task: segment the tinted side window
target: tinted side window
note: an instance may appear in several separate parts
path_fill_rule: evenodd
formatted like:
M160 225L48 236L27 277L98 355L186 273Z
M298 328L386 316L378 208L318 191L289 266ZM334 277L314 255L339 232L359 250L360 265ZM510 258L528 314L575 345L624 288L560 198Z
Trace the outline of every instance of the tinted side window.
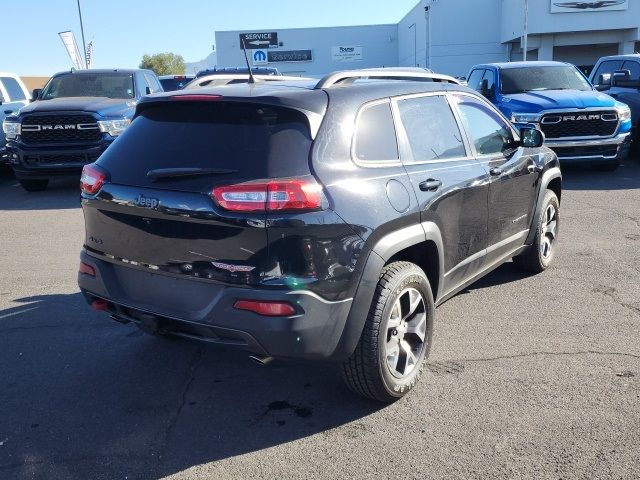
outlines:
M475 146L478 155L489 155L502 153L512 148L513 142L513 137L511 129L501 117L494 111L484 104L470 97L464 96L457 96L457 102L464 122L468 132Z
M489 90L493 90L495 83L495 73L491 70L486 70L483 80L487 80L488 85L487 86Z
M399 160L396 134L390 104L386 102L365 107L359 116L356 127L355 146L355 154L358 160L363 161L388 160Z
M427 96L425 97L407 99L398 101L400 117L406 133L414 162L421 161L452 158L466 156L461 134L452 111L445 97L441 96Z
M155 93L161 91L161 87L158 83L155 78L154 78L150 75L145 73L144 76L147 86L149 86L151 93Z
M622 67L623 70L629 70L631 73L630 77L632 80L636 80L640 79L640 63L633 61L625 61L623 66Z
M1 77L0 80L4 86L8 94L11 101L15 101L26 100L26 96L18 83L14 78L8 77Z
M620 69L622 66L622 60L611 60L609 61L605 61L601 63L593 76L593 83L597 84L599 79L599 75L604 74L611 74L615 71Z
M481 82L483 78L485 71L484 69L477 69L472 72L468 79L468 87L473 89L479 91Z

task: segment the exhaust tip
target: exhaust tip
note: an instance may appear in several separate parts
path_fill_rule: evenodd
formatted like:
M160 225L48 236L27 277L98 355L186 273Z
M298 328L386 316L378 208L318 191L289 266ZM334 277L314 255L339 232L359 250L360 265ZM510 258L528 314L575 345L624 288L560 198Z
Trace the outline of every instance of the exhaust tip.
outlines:
M254 355L250 355L249 358L254 361L261 365L265 366L270 364L274 359L273 357L269 356Z

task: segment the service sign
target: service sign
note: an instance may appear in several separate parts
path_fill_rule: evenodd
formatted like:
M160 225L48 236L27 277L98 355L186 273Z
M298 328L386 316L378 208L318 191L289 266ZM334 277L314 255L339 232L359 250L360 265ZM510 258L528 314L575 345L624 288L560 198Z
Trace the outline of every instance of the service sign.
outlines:
M361 61L363 58L363 46L333 46L332 49L332 60L336 62L352 62Z
M277 48L279 44L278 41L278 36L277 32L263 32L261 33L242 33L239 35L240 41L239 45L240 45L241 50L244 42L246 49L256 49Z
M312 50L292 50L288 51L277 50L273 51L268 51L267 53L268 63L285 62L309 62L313 60L312 55Z
M627 10L629 6L629 0L590 0L578 1L556 0L551 0L551 13L565 13L588 12L593 12L617 10Z

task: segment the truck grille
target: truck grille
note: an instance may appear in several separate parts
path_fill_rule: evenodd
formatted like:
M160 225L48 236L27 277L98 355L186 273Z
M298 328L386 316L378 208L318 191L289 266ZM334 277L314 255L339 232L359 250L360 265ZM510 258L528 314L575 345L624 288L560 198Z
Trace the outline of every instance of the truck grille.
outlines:
M23 142L29 144L62 143L93 142L99 141L102 135L94 117L86 114L53 114L51 115L35 115L27 116L22 120L21 137Z
M614 134L618 125L618 117L616 111L589 111L585 112L568 112L550 113L546 114L542 117L540 126L547 139L552 139L568 137L608 137Z
M51 154L37 155L33 154L25 155L24 158L25 163L32 166L57 164L55 165L68 164L83 164L95 162L99 157L101 153L93 153L91 154Z

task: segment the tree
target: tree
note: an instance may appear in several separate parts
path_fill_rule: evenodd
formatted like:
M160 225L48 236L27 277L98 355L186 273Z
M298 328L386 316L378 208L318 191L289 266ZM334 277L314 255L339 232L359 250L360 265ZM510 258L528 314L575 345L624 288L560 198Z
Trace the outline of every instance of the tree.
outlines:
M166 53L160 53L152 55L144 54L140 64L140 68L153 70L158 76L163 75L181 75L185 73L185 64L183 56L168 52Z

